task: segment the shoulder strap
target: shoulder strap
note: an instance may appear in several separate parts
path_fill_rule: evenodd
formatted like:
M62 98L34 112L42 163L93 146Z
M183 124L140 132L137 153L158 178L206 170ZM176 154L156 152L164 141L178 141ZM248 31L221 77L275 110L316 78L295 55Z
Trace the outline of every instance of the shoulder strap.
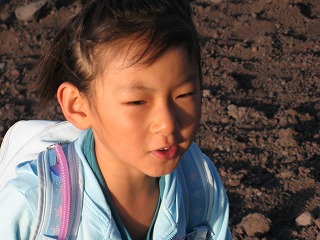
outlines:
M10 180L16 177L15 169L17 165L23 162L37 159L38 154L46 149L48 145L66 141L72 141L78 137L82 131L68 122L62 122L42 120L29 120L27 121L20 121L13 125L7 132L1 144L0 153L0 189Z
M74 148L74 143L60 143L51 146L45 151L40 154L38 158L39 192L39 203L36 230L33 239L55 238L53 239L76 239L77 234L80 221L81 209L82 211L83 189L82 172L79 159Z
M214 203L213 188L213 179L209 169L207 160L204 156L202 152L196 144L192 143L188 150L184 155L181 161L181 167L179 173L180 177L185 180L184 187L188 195L186 198L186 216L188 221L187 232L189 232L187 239L207 239L214 234L210 228L209 230L208 224Z
M10 128L6 134L1 144L0 153L0 189L10 180L16 177L15 169L17 165L23 162L37 159L39 180L39 203L36 232L34 234L32 239L47 239L52 237L62 239L74 239L77 233L82 207L83 182L82 175L81 164L75 151L73 143L62 145L56 143L75 140L83 130L78 129L69 122L65 122L41 120L30 120L28 121L19 121ZM61 170L61 163L64 158L68 161L63 165L68 167L66 173ZM56 144L54 147L44 151L50 144ZM66 208L68 215L61 215ZM63 182L64 187L69 185L69 190L65 187L61 188ZM57 160L57 154L60 154L60 160ZM65 222L69 222L68 226L66 226Z

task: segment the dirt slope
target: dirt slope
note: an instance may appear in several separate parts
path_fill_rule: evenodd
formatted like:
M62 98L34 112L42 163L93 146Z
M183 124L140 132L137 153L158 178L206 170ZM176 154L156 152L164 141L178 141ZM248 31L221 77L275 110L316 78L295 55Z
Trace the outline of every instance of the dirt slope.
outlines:
M320 239L320 131L319 127L320 111L320 6L319 0L230 0L226 1L212 0L192 1L194 17L200 35L203 52L204 93L202 122L197 141L216 165L227 190L230 202L230 225L234 239ZM30 73L30 69L47 47L60 26L81 6L80 2L59 0L47 3L30 21L22 21L17 19L14 12L18 7L25 5L31 1L14 1L0 0L0 142L7 128L19 119L62 119L60 111L56 104L49 105L45 110L40 111L37 106L38 93L34 75Z

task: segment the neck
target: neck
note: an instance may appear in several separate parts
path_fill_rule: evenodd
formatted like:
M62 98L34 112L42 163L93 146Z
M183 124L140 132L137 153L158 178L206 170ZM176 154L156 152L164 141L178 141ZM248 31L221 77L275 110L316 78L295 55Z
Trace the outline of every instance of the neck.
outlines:
M123 195L130 196L132 202L136 195L139 198L146 196L146 197L158 192L159 190L159 185L158 178L146 176L123 176L119 175L106 171L105 170L102 174L110 192L115 195Z
M122 176L118 174L115 174L109 171L101 171L107 184L113 203L121 219L132 239L144 239L146 236L155 214L160 194L159 187L158 178L143 176Z
M152 194L156 191L158 191L158 177L151 177L137 171L125 171L114 170L108 166L104 164L98 164L101 172L110 192L115 193L119 191L123 193L126 193L132 197L136 194L140 195L143 194Z

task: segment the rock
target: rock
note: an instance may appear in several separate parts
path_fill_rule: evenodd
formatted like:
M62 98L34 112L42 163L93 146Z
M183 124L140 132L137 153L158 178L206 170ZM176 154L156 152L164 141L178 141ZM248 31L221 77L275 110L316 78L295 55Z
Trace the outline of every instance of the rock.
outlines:
M7 20L10 15L10 13L5 11L0 11L0 20L4 21L3 22ZM1 0L0 2L1 4Z
M222 0L203 0L202 2L209 4L218 4L222 2Z
M236 187L240 185L241 183L242 182L238 179L229 179L227 182L228 185L232 187Z
M294 138L290 137L286 136L288 137L282 137L276 140L275 144L279 146L287 148L288 147L297 147L298 145L298 143Z
M49 0L40 0L36 2L32 2L27 5L20 7L15 10L15 14L17 18L18 19L22 21L28 21L33 20L36 14Z
M246 115L247 111L248 110L244 107L238 107L232 104L231 104L229 105L228 106L228 115L232 117L236 120L240 120L241 119Z
M316 219L314 222L319 229L320 229L320 219ZM319 233L320 233L320 232L319 231Z
M259 197L263 195L263 193L258 189L253 189L253 192Z
M278 174L276 176L282 179L288 179L294 177L294 175L295 175L293 171L283 171L285 172L281 172Z
M295 133L293 129L289 128L284 128L286 129L280 129L278 133L279 137L292 137Z
M5 63L1 63L0 61L0 72L4 70L3 69L5 68Z
M270 230L270 228L271 220L263 215L264 214L256 213L252 213L254 214L249 214L243 218L240 224L240 226L242 226L248 236L251 237L258 235L263 235L269 232Z
M210 90L206 89L204 89L202 93L202 94L204 98L208 98L211 97L211 93Z
M310 213L309 212L305 212L303 213L296 218L295 221L297 226L307 226L312 225L313 221L313 219Z
M222 177L226 177L227 176L227 172L223 169L220 169L220 176Z

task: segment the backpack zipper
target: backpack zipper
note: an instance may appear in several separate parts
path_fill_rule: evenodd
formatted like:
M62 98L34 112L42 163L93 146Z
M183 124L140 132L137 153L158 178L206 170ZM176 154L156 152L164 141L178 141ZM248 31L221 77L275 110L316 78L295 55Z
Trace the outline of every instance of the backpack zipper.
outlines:
M61 212L61 220L58 238L58 240L63 240L67 239L68 233L68 227L70 219L70 203L71 199L70 194L71 194L70 183L70 178L68 164L64 153L61 144L57 144L54 146L54 150L56 154L57 160L57 164L58 164L60 168L61 178L62 185L61 186L62 199Z
M71 230L69 235L71 239L76 238L78 230L80 223L81 213L83 198L82 194L83 190L83 187L81 183L82 179L80 162L74 145L72 142L68 147L68 158L70 177L71 189L72 191L71 196L72 194L70 209L70 217L74 218L73 219L72 222L72 226L68 226Z

